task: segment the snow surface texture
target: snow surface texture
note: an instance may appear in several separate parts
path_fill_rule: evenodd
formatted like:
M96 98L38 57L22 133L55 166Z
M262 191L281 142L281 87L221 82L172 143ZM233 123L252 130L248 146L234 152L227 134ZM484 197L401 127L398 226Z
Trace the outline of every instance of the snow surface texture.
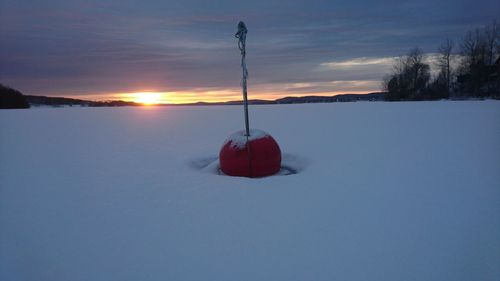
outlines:
M221 176L193 164L205 159L213 165L221 145L230 132L241 129L241 108L237 106L203 107L75 108L12 110L0 111L0 280L262 280L500 280L500 101L478 101L474 102L352 103L251 106L251 125L272 133L290 163L303 167L298 174L254 179Z
M245 147L247 142L247 141L251 141L259 139L264 138L270 135L270 134L258 129L251 129L249 130L250 134L251 135L247 138L245 130L241 130L234 133L229 136L225 141L223 145L223 146L230 142L232 147L241 149Z

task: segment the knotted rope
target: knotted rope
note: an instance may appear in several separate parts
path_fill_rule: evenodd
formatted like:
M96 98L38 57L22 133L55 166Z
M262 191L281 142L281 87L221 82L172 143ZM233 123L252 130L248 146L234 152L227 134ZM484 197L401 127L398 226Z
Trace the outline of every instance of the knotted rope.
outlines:
M246 58L246 36L248 31L244 22L240 21L238 25L238 30L236 34L235 33L235 37L239 39L238 42L238 47L242 55L241 64L243 71L243 80L247 81L246 80L248 77L248 71L246 65L245 56Z

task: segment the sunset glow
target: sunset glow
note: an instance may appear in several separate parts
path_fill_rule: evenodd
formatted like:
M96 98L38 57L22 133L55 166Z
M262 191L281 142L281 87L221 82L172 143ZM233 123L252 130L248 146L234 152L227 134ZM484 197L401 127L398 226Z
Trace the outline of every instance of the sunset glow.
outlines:
M133 102L145 105L168 104L181 104L201 102L221 102L237 100L241 99L241 93L236 89L233 91L225 90L203 91L174 91L170 92L154 91L106 94L98 95L82 96L83 99L88 98L95 100L120 100Z
M133 102L145 105L151 105L165 103L162 93L154 92L141 92L137 93L133 93L129 94L129 96L128 100L133 101Z

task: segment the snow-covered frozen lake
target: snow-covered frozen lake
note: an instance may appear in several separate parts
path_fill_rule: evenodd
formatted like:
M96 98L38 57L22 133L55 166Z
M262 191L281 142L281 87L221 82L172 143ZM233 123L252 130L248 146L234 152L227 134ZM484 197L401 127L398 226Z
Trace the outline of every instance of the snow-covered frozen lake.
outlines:
M212 168L199 168L215 157L228 134L242 128L242 109L238 106L102 108L42 108L0 111L0 280L323 280L500 280L500 101L479 101L459 102L436 102L387 103L381 102L257 106L250 107L252 127L270 132L279 143L288 163L299 170L299 174L256 179L236 178L217 175Z

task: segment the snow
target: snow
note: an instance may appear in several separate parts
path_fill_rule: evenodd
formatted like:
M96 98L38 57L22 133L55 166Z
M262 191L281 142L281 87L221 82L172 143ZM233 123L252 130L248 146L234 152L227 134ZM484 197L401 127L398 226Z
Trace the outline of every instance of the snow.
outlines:
M245 147L247 143L247 141L251 141L263 138L269 136L270 134L258 129L250 129L249 132L250 134L247 139L246 130L240 130L230 135L224 142L223 146L230 142L232 147L241 149Z
M0 280L349 280L500 280L500 101L477 101L463 102L441 101L437 102L383 102L250 106L250 124L271 133L283 149L283 163L297 169L298 174L254 179L221 176L215 172L218 152L228 134L242 128L242 108L237 106L94 108L42 108L0 111Z

